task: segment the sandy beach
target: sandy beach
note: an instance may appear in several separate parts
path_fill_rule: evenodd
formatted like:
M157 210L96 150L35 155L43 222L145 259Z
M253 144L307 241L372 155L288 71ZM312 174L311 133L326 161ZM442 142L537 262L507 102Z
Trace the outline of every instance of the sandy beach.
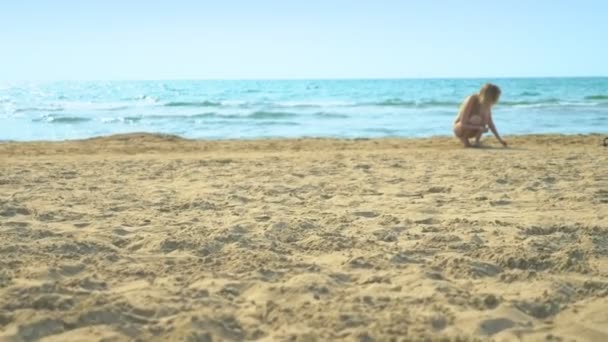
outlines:
M608 148L601 146L601 135L508 137L511 149L501 149L489 138L487 149L464 149L452 138L353 140L309 139L241 141L191 141L169 136L135 134L68 142L0 143L0 341L323 341L340 340L371 341L409 340L448 341L491 340L608 341Z

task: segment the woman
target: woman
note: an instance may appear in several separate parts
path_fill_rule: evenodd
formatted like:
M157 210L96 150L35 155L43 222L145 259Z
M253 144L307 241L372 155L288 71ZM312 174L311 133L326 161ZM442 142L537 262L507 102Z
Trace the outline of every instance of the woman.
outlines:
M474 94L468 97L461 106L457 117L454 123L454 133L461 141L465 147L479 147L481 136L490 130L502 145L506 148L507 144L499 135L492 119L491 107L497 103L500 96L501 91L499 87L488 83L483 85L478 94ZM475 142L472 146L469 139L475 137Z

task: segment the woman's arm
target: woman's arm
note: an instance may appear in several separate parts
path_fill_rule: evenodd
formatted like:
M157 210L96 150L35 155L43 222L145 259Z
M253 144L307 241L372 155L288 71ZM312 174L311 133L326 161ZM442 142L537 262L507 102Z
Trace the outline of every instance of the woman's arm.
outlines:
M475 95L471 95L466 99L464 104L461 108L459 116L461 121L459 123L462 128L472 130L483 130L485 126L479 125L473 125L469 123L471 114L476 104L477 99L476 99Z
M490 129L499 142L505 147L507 146L507 143L503 140L502 139L499 134L493 121L492 114L490 111L489 124L490 125L488 125Z

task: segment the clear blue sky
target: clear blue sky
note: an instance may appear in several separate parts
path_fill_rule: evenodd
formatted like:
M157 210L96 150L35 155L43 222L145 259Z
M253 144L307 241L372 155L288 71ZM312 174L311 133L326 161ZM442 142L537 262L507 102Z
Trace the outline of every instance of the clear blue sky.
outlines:
M0 80L141 79L355 78L438 77L580 76L608 76L608 1L604 0L365 0L167 0L163 1L147 0L3 0L0 4Z

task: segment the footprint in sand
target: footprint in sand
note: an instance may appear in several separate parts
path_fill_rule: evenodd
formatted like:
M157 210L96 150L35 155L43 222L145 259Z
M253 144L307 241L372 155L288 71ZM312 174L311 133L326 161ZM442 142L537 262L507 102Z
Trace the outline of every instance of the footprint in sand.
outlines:
M62 276L69 277L74 276L80 273L85 270L86 266L84 264L80 263L73 264L69 263L65 263L60 265L60 267L55 271L57 272Z
M64 332L64 324L62 321L53 319L44 319L32 322L19 326L18 335L12 336L15 340L32 341L39 340L45 337L57 334Z
M556 182L556 178L551 176L548 176L541 179L546 183L552 184Z
M372 211L358 211L353 213L353 215L360 217L369 218L374 218L380 215L376 212Z
M422 219L414 221L414 223L418 224L431 225L438 224L439 222L439 221L433 218L424 218L426 219Z
M10 221L3 224L7 227L16 228L26 228L31 225L27 222Z
M492 206L503 206L510 205L512 202L508 200L499 200L495 201L491 201L490 204Z
M4 206L4 207L0 209L0 216L5 217L12 217L18 215L22 215L26 216L31 214L30 210L24 207L12 206Z
M485 320L481 322L478 329L480 333L484 335L491 336L496 334L507 329L515 327L517 325L512 320L505 318L498 318L492 319Z
M553 301L549 300L545 302L527 301L522 301L515 304L515 307L524 313L535 318L540 319L546 319L550 317L555 315L561 311L561 307L558 302Z
M404 252L398 252L400 253L394 255L390 260L392 263L397 264L416 264L424 262L418 258L414 257L408 253Z
M365 269L369 269L374 267L374 265L369 261L362 257L357 257L348 261L349 266L352 268Z
M266 215L259 215L254 217L255 221L260 222L266 222L270 220L271 218L270 216Z
M355 166L354 165L354 169L360 169L366 171L367 171L371 169L371 165L367 164L359 164Z
M389 242L394 242L398 240L398 237L396 233L391 230L387 229L382 229L374 232L373 231L373 235L380 241Z
M449 187L435 186L428 189L427 192L432 194L443 193L449 193L451 192L451 188Z
M123 236L127 235L131 233L130 231L126 230L123 228L115 228L112 232L117 235L122 236Z
M594 198L595 197L598 198L600 203L608 203L608 190L605 190L601 189L597 191L596 190Z

